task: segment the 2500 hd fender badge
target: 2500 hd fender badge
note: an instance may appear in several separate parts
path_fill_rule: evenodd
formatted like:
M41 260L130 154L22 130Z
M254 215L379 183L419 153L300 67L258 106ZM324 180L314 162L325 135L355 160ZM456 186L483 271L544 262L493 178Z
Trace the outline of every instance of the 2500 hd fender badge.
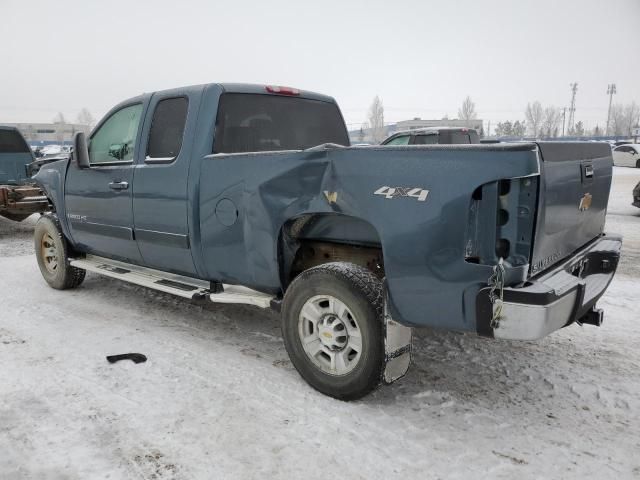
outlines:
M80 222L85 222L87 221L87 217L85 215L81 215L68 213L67 216L70 220Z
M373 193L376 195L381 195L388 199L403 197L410 197L415 198L419 201L426 201L429 191L425 189L413 187L393 187L383 186L378 189Z

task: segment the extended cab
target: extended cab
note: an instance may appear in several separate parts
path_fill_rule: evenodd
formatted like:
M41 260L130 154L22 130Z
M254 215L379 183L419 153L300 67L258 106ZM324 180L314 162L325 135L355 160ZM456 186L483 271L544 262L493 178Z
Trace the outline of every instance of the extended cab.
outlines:
M341 113L333 98L291 88L235 84L207 84L141 95L112 108L86 141L83 134L77 134L73 159L46 164L34 178L46 193L56 213L42 216L35 230L36 255L42 275L52 287L62 289L79 286L87 270L192 299L249 304L281 310L284 342L294 366L313 387L337 398L354 399L405 374L411 359L411 326L427 326L473 332L495 338L534 340L574 322L600 325L603 313L594 306L615 274L622 240L603 231L612 172L610 147L593 143L549 143L351 147Z

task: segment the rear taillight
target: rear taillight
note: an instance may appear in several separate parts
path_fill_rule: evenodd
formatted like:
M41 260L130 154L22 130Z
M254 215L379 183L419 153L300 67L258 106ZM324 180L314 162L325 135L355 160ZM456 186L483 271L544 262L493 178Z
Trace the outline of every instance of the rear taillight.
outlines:
M294 88L281 86L266 86L265 88L267 92L282 95L296 96L300 95L300 90Z

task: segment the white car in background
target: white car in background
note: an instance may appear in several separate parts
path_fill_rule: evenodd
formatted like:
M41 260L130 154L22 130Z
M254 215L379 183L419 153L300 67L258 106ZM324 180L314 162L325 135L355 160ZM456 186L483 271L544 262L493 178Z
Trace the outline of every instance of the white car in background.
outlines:
M624 166L640 168L640 144L623 144L613 149L612 153L614 166Z

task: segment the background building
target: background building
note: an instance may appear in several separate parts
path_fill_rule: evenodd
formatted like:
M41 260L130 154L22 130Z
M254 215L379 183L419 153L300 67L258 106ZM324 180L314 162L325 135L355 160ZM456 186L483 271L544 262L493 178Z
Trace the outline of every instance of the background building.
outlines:
M28 144L35 146L42 146L54 144L71 144L74 136L76 132L84 132L88 134L92 128L88 125L67 123L2 123L5 125L17 127L25 138Z

